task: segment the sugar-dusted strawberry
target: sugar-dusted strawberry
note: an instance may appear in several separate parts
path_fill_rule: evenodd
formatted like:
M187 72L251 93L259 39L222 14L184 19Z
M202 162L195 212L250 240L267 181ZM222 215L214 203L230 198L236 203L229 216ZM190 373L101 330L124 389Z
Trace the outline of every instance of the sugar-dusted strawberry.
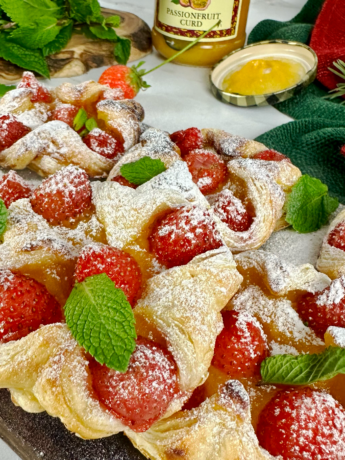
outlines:
M32 90L31 102L35 103L36 102L41 102L48 103L52 102L52 97L50 91L46 88L40 84L32 72L25 71L20 82L17 87L20 88L28 88Z
M91 131L84 137L83 142L92 150L105 158L112 159L116 160L124 151L124 147L122 142L116 139L104 131L98 128L95 128Z
M193 207L182 207L170 212L157 222L149 238L150 246L160 263L168 267L180 266L188 263L196 256L210 250L218 248L223 245L214 221L208 211L195 206Z
M232 378L251 377L259 374L261 362L268 356L268 347L265 335L259 322L249 314L244 312L228 311L222 313L224 324L224 328L217 338L214 355L212 363L215 367L222 371Z
M31 332L38 329L42 325L49 324L61 321L63 317L62 310L58 302L47 290L42 284L21 274L12 273L11 271L2 269L0 272L0 343L17 340L27 335Z
M146 88L150 86L141 78L145 75L145 71L139 68L144 62L140 62L137 66L128 67L120 64L112 66L106 69L102 74L99 79L100 84L108 86L113 89L115 88L119 88L123 90L124 99L133 99L137 94L141 88Z
M327 241L329 245L337 248L341 250L345 251L345 220L344 222L340 222L330 233Z
M218 196L214 204L213 208L215 213L223 222L227 224L230 229L236 232L243 232L249 229L251 225L253 220L251 216L246 209L241 200L234 196L232 192L226 189L221 192Z
M256 153L253 157L253 159L256 159L268 161L275 161L279 162L285 160L291 163L291 160L286 156L274 150L267 150Z
M72 128L73 128L73 123L76 116L79 110L79 108L70 104L60 104L53 110L51 118L52 120L56 120L61 121L67 124Z
M257 435L261 446L274 456L281 456L282 460L339 460L345 458L345 410L333 397L328 394L306 388L301 388L290 390L284 390L277 393L261 412L257 428Z
M345 277L344 275L334 281L326 288L322 291L314 293L308 293L302 296L297 305L298 312L301 317L318 335L323 336L329 326L345 327Z
M92 192L89 180L85 171L75 166L71 165L62 169L53 175L44 180L42 183L34 192L31 199L31 204L34 211L42 216L49 222L53 224L57 224L67 219L76 218L91 207Z
M85 278L102 273L105 273L114 283L117 288L121 288L124 292L129 303L133 306L141 286L141 271L136 261L130 254L113 247L100 244L94 244L84 247L78 259L75 271L75 275L78 282L82 282Z
M181 130L174 133L170 135L171 140L180 148L181 153L182 157L189 153L191 150L202 149L204 142L203 137L201 131L197 128L192 127L185 130Z
M122 185L125 186L135 189L139 186L130 182L122 176L121 175L117 175L110 180L113 182L117 182Z
M12 169L10 172L0 177L0 197L4 202L7 208L14 202L20 199L25 198L30 198L32 193L32 189L28 183Z
M204 195L210 194L216 191L219 186L226 180L227 174L227 168L225 162L215 153L205 150L197 149L189 152L184 158L187 164L189 170L192 176L193 181Z
M137 433L145 431L164 414L174 397L179 391L176 365L170 352L149 340L138 337L135 350L130 359L128 370L124 373L113 370L99 364L95 360L91 360L90 365L93 381L93 387L101 402L119 419Z
M0 151L4 150L12 146L16 142L30 132L30 128L26 126L15 118L12 114L0 115Z

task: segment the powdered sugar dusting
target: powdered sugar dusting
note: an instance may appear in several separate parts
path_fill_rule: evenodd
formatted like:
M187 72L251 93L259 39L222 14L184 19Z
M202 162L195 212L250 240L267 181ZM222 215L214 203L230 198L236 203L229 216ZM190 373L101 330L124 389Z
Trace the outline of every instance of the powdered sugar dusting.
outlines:
M345 295L345 277L343 274L341 277L333 281L329 287L329 289L327 289L317 297L316 302L319 305L326 306L332 308L334 304L339 304L344 299Z

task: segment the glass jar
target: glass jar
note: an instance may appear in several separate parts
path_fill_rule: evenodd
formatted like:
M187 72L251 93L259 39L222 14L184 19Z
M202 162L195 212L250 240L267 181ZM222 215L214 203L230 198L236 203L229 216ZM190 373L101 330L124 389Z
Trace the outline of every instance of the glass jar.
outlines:
M153 28L153 44L157 51L167 59L213 26L220 20L220 25L214 29L204 38L189 50L179 56L174 62L179 64L210 67L219 62L221 58L233 51L244 46L246 35L246 25L250 0L157 0L155 18L155 24Z

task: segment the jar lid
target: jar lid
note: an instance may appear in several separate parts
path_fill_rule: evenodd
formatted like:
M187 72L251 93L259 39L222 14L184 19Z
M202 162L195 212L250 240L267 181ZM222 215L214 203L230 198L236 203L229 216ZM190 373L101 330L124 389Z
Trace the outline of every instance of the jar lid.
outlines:
M270 40L259 42L246 46L231 53L223 58L220 62L216 64L211 72L210 77L211 89L214 96L221 101L225 103L243 107L274 105L275 104L286 100L301 92L302 89L310 85L316 79L318 59L316 53L309 47L305 44L293 41L281 40ZM222 85L225 77L232 71L237 70L248 62L254 59L266 59L268 58L277 58L293 60L301 64L305 70L305 74L297 84L288 88L277 92L260 95L244 95L227 92L222 89Z

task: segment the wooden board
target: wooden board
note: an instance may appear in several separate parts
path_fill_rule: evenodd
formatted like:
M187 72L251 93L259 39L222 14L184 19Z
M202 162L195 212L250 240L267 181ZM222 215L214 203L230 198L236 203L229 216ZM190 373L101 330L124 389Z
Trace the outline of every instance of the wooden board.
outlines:
M47 58L48 65L52 77L61 78L66 78L81 75L93 68L112 65L116 63L113 53L114 44L104 40L95 40L89 39L82 35L74 34L65 49L58 54L52 55ZM118 15L122 18L120 27L115 29L118 35L130 39L132 43L130 62L140 59L150 53L152 49L151 32L150 28L144 21L134 14L110 9L102 8L102 12L105 16ZM0 83L8 83L18 81L21 77L23 70L7 61L0 59Z

